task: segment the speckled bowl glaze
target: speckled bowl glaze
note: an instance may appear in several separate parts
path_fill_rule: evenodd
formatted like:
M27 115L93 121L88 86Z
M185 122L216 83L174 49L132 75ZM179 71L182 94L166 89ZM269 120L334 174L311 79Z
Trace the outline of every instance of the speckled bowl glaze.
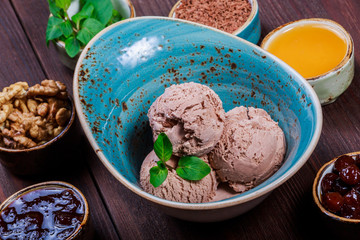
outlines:
M135 193L153 203L168 214L183 219L194 221L218 221L230 218L246 212L259 203L272 191L296 173L307 160L317 144L322 126L322 117L321 106L315 93L307 82L296 72L285 64L255 45L233 35L198 24L171 18L153 17L142 17L123 21L102 31L89 43L80 57L74 73L74 97L80 121L91 144L100 159L110 172L124 185ZM285 160L281 168L274 175L258 186L242 194L222 201L193 204L168 201L144 192L139 185L139 172L142 161L151 150L153 145L151 131L146 114L150 106L158 96L162 94L165 88L171 85L191 81L201 83L210 87L221 97L225 111L241 105L264 108L285 132L287 146Z
M257 0L249 0L250 4L251 2L252 9L249 17L245 23L235 31L232 34L249 41L255 44L257 44L260 38L261 32L261 28L259 14L259 8ZM181 4L181 0L174 5L169 14L169 17L174 18L176 17L175 11L177 7Z
M330 28L336 31L339 35L343 36L347 43L347 51L345 56L341 62L333 69L325 73L315 77L306 79L311 85L314 89L318 96L322 105L329 104L333 102L348 88L352 81L354 76L354 46L352 38L348 32L340 25L333 21L328 19L314 18L304 19L288 23L281 26L277 28L268 34L263 40L261 44L261 48L267 49L272 40L286 31L294 27L309 24L315 24L313 23L321 24Z
M339 216L329 211L322 205L321 196L321 182L324 176L328 173L332 172L334 167L334 162L341 156L338 156L325 164L321 167L316 176L314 180L312 192L313 194L313 198L317 206L320 210L323 213L327 216L334 220L339 221L343 223L351 223L358 224L360 223L360 219L350 219ZM354 156L355 156L360 154L360 152L354 152L345 154L343 155Z
M60 41L54 41L54 45L57 52L58 52L58 56L61 62L67 67L73 70L75 67L81 52L78 54L73 58L69 57L66 52L65 47L65 43L66 42L58 40ZM126 18L132 18L136 16L135 9L131 1L129 0L111 0L115 9ZM68 12L68 13L70 17L78 12L80 7L80 1L78 0L74 0L70 6Z
M71 184L66 182L60 181L47 181L49 182L44 182L29 186L20 190L9 197L0 205L0 212L7 208L7 206L24 195L40 189L59 188L69 189L73 191L79 198L84 206L84 218L77 229L69 236L65 240L88 240L93 239L93 230L91 225L90 216L90 212L88 203L86 198L80 190Z

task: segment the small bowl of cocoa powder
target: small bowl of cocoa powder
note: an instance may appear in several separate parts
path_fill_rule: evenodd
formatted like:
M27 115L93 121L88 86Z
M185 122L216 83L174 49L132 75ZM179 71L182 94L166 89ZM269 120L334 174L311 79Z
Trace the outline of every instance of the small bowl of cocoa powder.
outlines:
M73 124L75 117L75 107L72 99L68 94L67 89L65 84L59 81L49 80L44 80L40 83L29 87L28 82L17 82L3 89L0 93L0 161L2 165L14 174L22 175L26 175L38 173L49 170L51 166L59 165L59 161L62 162L68 157L64 156L65 153L69 154L68 149L69 142L73 137L68 133L70 128Z
M169 17L176 18L198 23L218 29L232 34L256 44L257 44L260 38L261 30L259 15L259 10L257 0L179 0L173 7L169 14Z

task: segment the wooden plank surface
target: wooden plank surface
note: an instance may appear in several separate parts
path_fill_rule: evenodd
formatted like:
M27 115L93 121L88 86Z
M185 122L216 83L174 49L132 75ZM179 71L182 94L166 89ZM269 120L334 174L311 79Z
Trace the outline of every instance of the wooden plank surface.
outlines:
M245 214L234 219L219 223L208 224L190 223L169 217L160 212L150 204L131 193L122 186L111 184L112 188L101 188L106 202L111 210L126 204L126 209L114 214L115 223L121 236L125 239L152 239L156 238L163 239L222 239L225 235L225 239L303 239L316 233L317 227L326 226L319 223L320 215L316 214L317 210L313 204L311 193L311 189L314 177L320 166L334 156L357 149L359 136L343 129L333 133L337 126L344 128L356 127L359 122L357 116L345 114L346 109L342 108L343 102L349 101L350 106L360 101L349 94L353 94L359 81L356 74L354 82L349 90L334 104L324 107L324 133L321 138L321 146L317 148L308 163L292 178L285 184L278 189L258 207ZM332 18L331 13L324 7L343 8L356 3L353 1L347 1L342 5L324 4L320 1L264 1L259 1L260 13L263 30L262 37L276 27L287 22L303 18L315 17ZM101 169L95 175L99 183L109 181L106 170L94 160L92 169ZM171 7L166 0L163 6L167 11L159 10L147 15L161 15L166 16ZM140 0L141 12L147 13L150 9ZM157 0L148 4L152 7L159 5ZM130 225L124 229L123 223L130 220ZM346 20L342 19L341 23L346 27ZM359 37L355 30L351 34ZM343 131L349 133L342 137ZM125 192L127 198L121 198ZM119 199L124 199L122 203L119 203ZM348 134L353 136L350 141ZM342 17L333 19L338 21ZM118 193L114 199L114 192ZM112 183L117 182L113 178ZM107 198L110 194L112 198ZM140 210L142 214L138 216Z
M39 54L35 51L40 45L43 53L49 54L46 48L44 35L45 31L47 18L40 18L48 15L47 3L44 0L42 6L39 1L22 1L16 2L2 1L1 6L0 15L0 55L2 64L0 69L1 83L1 87L7 86L11 83L19 81L26 81L31 85L38 83L46 78L51 78L65 82L67 86L71 89L72 83L72 75L71 71L62 66L53 55L43 56ZM66 181L78 187L87 197L92 214L92 220L94 224L97 239L119 239L118 234L112 226L111 218L106 209L99 194L96 186L89 172L83 152L91 149L84 149L82 144L87 141L79 130L81 130L79 123L76 130L78 142L68 143L73 146L68 153L68 160L72 163L69 167L57 172L51 172L46 175L30 177L17 177L8 172L1 166L0 169L1 201L5 200L8 196L24 187L43 181L56 180ZM39 14L35 14L28 9L33 9ZM54 62L58 67L49 65ZM104 229L104 225L109 226Z
M257 207L245 214L227 221L216 223L191 223L167 216L150 204L122 186L103 166L79 130L78 150L70 154L72 159L79 162L75 169L67 173L58 173L54 175L29 178L16 177L0 166L0 201L20 189L33 183L46 180L64 180L74 184L84 192L89 201L97 234L95 239L307 239L326 229L328 234L322 233L321 237L345 234L345 228L339 224L330 229L314 205L311 194L311 189L314 177L321 165L336 156L345 153L359 150L360 142L360 101L358 65L359 53L356 49L360 42L360 2L356 0L283 0L279 1L267 0L258 0L259 4L263 36L281 24L298 19L314 17L328 18L337 21L349 31L353 38L355 45L356 72L354 80L349 89L334 103L323 107L324 121L323 130L319 143L310 159L298 173L277 189ZM70 89L72 85L72 71L63 66L58 60L53 45L47 48L45 44L45 30L49 13L46 0L1 0L0 17L0 67L1 87L20 80L35 83L47 78L64 81ZM153 15L166 17L176 0L132 0L138 16ZM357 239L357 234L350 234L349 238Z

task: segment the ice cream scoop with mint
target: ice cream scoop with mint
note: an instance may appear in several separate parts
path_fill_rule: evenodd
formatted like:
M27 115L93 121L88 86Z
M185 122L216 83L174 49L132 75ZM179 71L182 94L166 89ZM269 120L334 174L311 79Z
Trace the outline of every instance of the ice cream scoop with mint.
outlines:
M155 100L148 112L148 116L154 139L154 151L150 152L142 164L140 174L140 185L145 191L158 197L173 201L189 203L200 203L224 199L220 196L230 197L254 187L273 174L281 165L285 152L285 137L281 129L265 110L248 107L236 107L225 114L221 101L218 95L208 87L197 83L190 82L173 86L166 89L164 93ZM224 184L230 186L230 190L226 192L220 187ZM171 151L169 152L170 147L165 145L171 145ZM220 181L225 183L219 185Z
M192 181L186 180L182 178L177 174L175 170L177 166L179 158L174 156L166 163L171 167L168 171L168 175L164 182L158 187L154 187L150 182L150 174L149 172L151 168L157 165L158 158L154 151L151 151L147 156L143 162L141 167L140 176L140 186L147 192L161 198L173 201L189 203L197 203L208 202L212 200L216 193L218 182L216 178L215 173L213 170L207 175L199 181ZM207 162L208 162L206 154L204 157L199 157Z

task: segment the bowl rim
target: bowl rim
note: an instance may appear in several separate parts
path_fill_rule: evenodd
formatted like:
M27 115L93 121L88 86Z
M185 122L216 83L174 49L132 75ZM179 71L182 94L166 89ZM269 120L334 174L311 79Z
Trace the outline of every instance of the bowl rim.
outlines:
M306 162L314 150L320 137L323 121L322 110L319 99L310 84L298 73L284 62L275 56L267 52L258 46L241 38L214 28L185 20L155 16L146 16L127 19L114 24L106 28L97 34L86 46L82 52L75 68L73 79L73 91L78 117L85 133L91 145L104 165L112 175L126 187L136 194L152 202L163 206L180 209L189 210L211 210L233 206L253 200L270 192L282 184L296 173ZM259 52L274 59L284 68L291 72L291 75L300 80L309 93L309 96L312 100L315 111L316 124L313 136L308 148L294 165L285 173L271 183L249 194L243 196L239 195L233 198L220 201L204 203L186 203L171 201L160 198L148 193L131 183L117 171L113 165L107 160L92 134L85 117L79 97L79 83L78 79L80 68L88 50L99 37L119 25L132 21L139 21L145 19L149 20L153 19L179 22L197 26L224 34L253 48L254 53L259 54Z
M258 4L257 0L247 0L250 2L251 6L251 11L249 16L243 25L241 26L231 33L232 34L237 35L250 25L250 24L254 19L259 10ZM179 0L172 8L168 16L170 18L178 19L174 16L176 8L180 5L182 0Z
M280 34L293 27L303 24L310 24L314 22L318 24L327 26L331 28L331 29L344 37L347 43L347 49L345 55L341 61L332 69L326 72L316 76L305 79L311 83L315 83L318 81L336 74L343 69L343 68L354 56L354 45L353 40L351 36L342 25L332 20L323 18L306 18L303 19L292 21L279 26L267 34L261 42L260 47L266 50L265 46L275 39L276 36Z
M81 231L88 222L89 220L90 211L88 202L85 196L84 195L78 188L71 184L63 181L45 181L47 182L43 182L28 186L28 187L23 188L9 196L9 197L0 204L0 214L3 209L4 209L16 199L21 196L26 194L34 190L47 188L50 187L59 187L68 188L72 190L80 197L83 202L84 206L84 217L80 224L70 236L65 239L67 240L72 239L78 236L81 232Z
M335 161L340 157L346 155L351 156L360 155L360 151L356 151L358 152L352 152L344 154L341 155L334 158L322 166L317 173L313 183L312 191L313 199L316 204L320 210L321 212L335 220L342 222L346 222L355 224L360 223L360 219L349 219L335 214L327 210L321 203L320 197L321 191L319 184L322 182L320 181L323 177L325 172L329 167L333 167Z
M59 135L56 136L50 140L40 145L30 148L18 149L14 149L2 147L0 145L0 152L17 153L26 152L30 152L43 149L51 145L52 145L63 137L69 130L73 124L75 120L76 112L75 104L73 98L68 94L67 100L70 102L71 108L71 115L65 128L61 131Z

